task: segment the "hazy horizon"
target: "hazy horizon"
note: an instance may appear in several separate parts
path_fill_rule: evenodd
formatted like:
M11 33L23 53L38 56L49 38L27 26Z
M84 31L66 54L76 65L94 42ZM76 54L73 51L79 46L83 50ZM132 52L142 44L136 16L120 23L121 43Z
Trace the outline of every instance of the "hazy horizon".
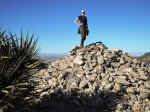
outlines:
M43 57L52 56L64 56L68 54L66 53L41 53L40 51L39 56ZM141 56L145 54L147 52L128 52L130 56Z

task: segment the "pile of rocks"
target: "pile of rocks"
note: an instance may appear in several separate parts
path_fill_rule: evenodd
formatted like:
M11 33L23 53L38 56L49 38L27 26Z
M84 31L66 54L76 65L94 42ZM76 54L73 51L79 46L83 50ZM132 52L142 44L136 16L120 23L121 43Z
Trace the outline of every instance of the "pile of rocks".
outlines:
M72 99L68 101L79 107L84 107L95 108L98 110L92 110L97 112L101 105L102 109L109 112L113 111L118 112L150 112L150 68L146 67L144 63L130 57L127 53L123 53L120 49L109 49L101 42L97 42L92 44L88 45L84 48L75 47L69 52L67 56L60 60L58 60L49 65L48 70L42 70L38 75L39 79L39 84L36 88L36 92L41 92L40 97L41 99L45 96L49 96L49 101L51 101L55 93L56 100L66 100L61 97L65 96Z

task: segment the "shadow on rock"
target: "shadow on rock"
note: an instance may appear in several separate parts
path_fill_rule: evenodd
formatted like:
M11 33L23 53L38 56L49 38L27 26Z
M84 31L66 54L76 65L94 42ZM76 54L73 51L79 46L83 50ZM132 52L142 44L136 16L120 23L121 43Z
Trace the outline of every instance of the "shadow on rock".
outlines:
M48 92L43 93L43 95L41 99L38 103L34 105L34 110L37 112L110 112L115 110L117 105L120 101L122 96L116 93L105 91L103 91L94 95L87 95L87 93L77 93L76 91L64 92L60 89L58 89L53 93L48 95Z

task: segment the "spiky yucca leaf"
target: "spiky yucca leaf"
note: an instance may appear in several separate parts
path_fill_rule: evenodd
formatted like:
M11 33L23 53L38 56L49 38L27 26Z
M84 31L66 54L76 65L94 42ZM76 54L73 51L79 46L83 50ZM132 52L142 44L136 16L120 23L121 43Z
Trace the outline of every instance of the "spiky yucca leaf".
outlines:
M20 77L24 71L28 71L35 68L38 64L38 60L34 59L34 58L37 54L38 53L37 44L38 39L34 40L34 33L30 38L29 35L28 31L24 37L23 32L22 33L21 31L19 36L13 34L9 32L9 36L5 31L1 31L3 32L0 32L0 43L2 43L0 46L0 82L3 83L8 83L12 82L18 78L16 77ZM28 67L31 66L33 67Z
M30 75L23 72L28 71L34 69L35 67L39 65L38 62L38 60L34 57L36 57L38 53L37 44L38 39L34 39L34 34L30 37L28 31L25 36L24 34L23 36L23 32L20 32L20 35L18 36L11 33L7 33L6 31L1 31L1 28L0 31L0 111L9 111L9 109L11 109L15 108L14 102L14 98L20 97L20 95L26 91L28 91L28 89L32 87L29 83L27 85L26 83Z

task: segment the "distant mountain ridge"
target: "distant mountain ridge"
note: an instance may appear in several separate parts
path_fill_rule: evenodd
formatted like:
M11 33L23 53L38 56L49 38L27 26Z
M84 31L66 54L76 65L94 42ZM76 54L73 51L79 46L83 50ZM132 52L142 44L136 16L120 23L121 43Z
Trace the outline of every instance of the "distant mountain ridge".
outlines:
M150 64L150 52L148 52L143 55L136 58L142 61L146 64Z
M136 56L142 56L146 53L144 52L128 52L130 56L136 57L134 56L138 57Z
M39 56L43 57L52 56L65 56L67 54L63 53L39 53Z

